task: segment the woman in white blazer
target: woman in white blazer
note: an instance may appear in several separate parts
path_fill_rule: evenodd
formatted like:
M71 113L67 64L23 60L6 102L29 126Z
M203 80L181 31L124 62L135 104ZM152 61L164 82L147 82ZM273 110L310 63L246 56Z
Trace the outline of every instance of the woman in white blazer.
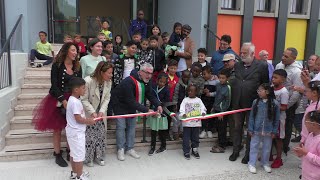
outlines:
M87 115L94 118L101 117L105 116L108 106L110 99L110 94L112 83L111 79L113 74L113 64L103 61L99 62L92 76L88 76L85 78L86 84L86 93L82 98L82 102ZM93 161L102 166L105 164L103 159L106 147L106 131L104 121L98 121L95 125L87 126L86 133L86 162L88 166L93 167Z

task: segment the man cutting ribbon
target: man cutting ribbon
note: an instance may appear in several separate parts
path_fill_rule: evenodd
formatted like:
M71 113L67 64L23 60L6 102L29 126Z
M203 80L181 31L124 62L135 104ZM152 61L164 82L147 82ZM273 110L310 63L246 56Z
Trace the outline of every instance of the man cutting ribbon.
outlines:
M133 114L137 112L136 111L145 113L146 112L153 112L152 110L147 108L144 104L146 98L153 104L157 106L158 113L162 113L162 108L160 105L161 103L152 95L151 84L151 80L153 72L153 68L151 64L146 63L141 65L139 71L133 70L130 76L124 79L112 92L113 104L114 104L113 109L115 115ZM136 118L134 116L129 118L118 118L116 122L116 138L118 153L118 159L123 162L125 159L124 151L126 150L126 153L137 159L141 156L134 150Z

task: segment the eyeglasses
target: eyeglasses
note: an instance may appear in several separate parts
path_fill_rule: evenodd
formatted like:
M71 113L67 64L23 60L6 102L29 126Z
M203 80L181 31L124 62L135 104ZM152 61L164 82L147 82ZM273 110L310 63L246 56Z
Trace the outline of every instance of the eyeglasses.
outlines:
M153 75L153 72L148 72L143 70L141 71L148 75Z
M231 61L229 60L225 61L222 62L224 63L229 63Z
M138 16L143 16L145 14L138 14Z
M227 43L220 43L221 46L229 46L229 44Z

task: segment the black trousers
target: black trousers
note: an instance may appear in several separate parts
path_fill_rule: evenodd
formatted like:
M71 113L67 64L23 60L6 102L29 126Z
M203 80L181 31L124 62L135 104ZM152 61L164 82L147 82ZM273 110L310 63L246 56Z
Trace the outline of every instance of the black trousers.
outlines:
M285 139L283 141L283 148L284 152L287 152L289 147L290 142L292 134L292 129L295 116L295 111L297 107L298 106L294 105L293 106L286 110L286 114L285 129Z
M33 63L35 59L36 58L40 60L46 60L43 64L43 65L47 65L51 63L52 63L53 59L52 57L42 54L40 54L37 50L33 49L32 49L30 53L30 59L31 63Z
M162 147L166 148L166 144L167 130L162 130L156 131L152 130L151 133L151 147L154 148L156 147L156 142L157 135L158 133L159 137L161 143L161 147Z
M199 146L200 141L199 140L199 135L200 127L183 127L183 152L186 153L190 153L190 139L191 141L191 148L198 148Z
M250 112L251 111L246 111L248 112L243 112L234 114L233 117L235 124L233 136L233 152L238 153L239 153L242 141L243 133L243 129L244 123L245 121L247 126L248 124ZM251 138L249 134L247 132L246 145L246 155L249 155L250 150L250 146Z
M226 147L227 145L227 127L228 119L227 117L223 117L222 121L221 119L220 121L217 117L216 119L217 125L218 136L218 140L219 146L221 146ZM220 112L215 112L218 113Z

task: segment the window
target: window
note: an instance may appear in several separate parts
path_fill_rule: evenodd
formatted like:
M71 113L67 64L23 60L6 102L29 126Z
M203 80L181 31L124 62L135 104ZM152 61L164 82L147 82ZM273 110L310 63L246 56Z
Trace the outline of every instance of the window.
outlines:
M271 6L271 0L258 0L257 4L256 2L257 10L259 12L270 12L272 11Z
M221 0L221 9L230 10L236 10L236 0Z
M289 4L288 17L291 18L298 18L309 19L310 15L311 0L289 0Z
M219 0L218 3L219 9L218 7L218 12L221 14L228 14L243 15L244 0Z
M257 16L272 17L276 17L278 16L279 0L255 0L255 11L254 15Z

